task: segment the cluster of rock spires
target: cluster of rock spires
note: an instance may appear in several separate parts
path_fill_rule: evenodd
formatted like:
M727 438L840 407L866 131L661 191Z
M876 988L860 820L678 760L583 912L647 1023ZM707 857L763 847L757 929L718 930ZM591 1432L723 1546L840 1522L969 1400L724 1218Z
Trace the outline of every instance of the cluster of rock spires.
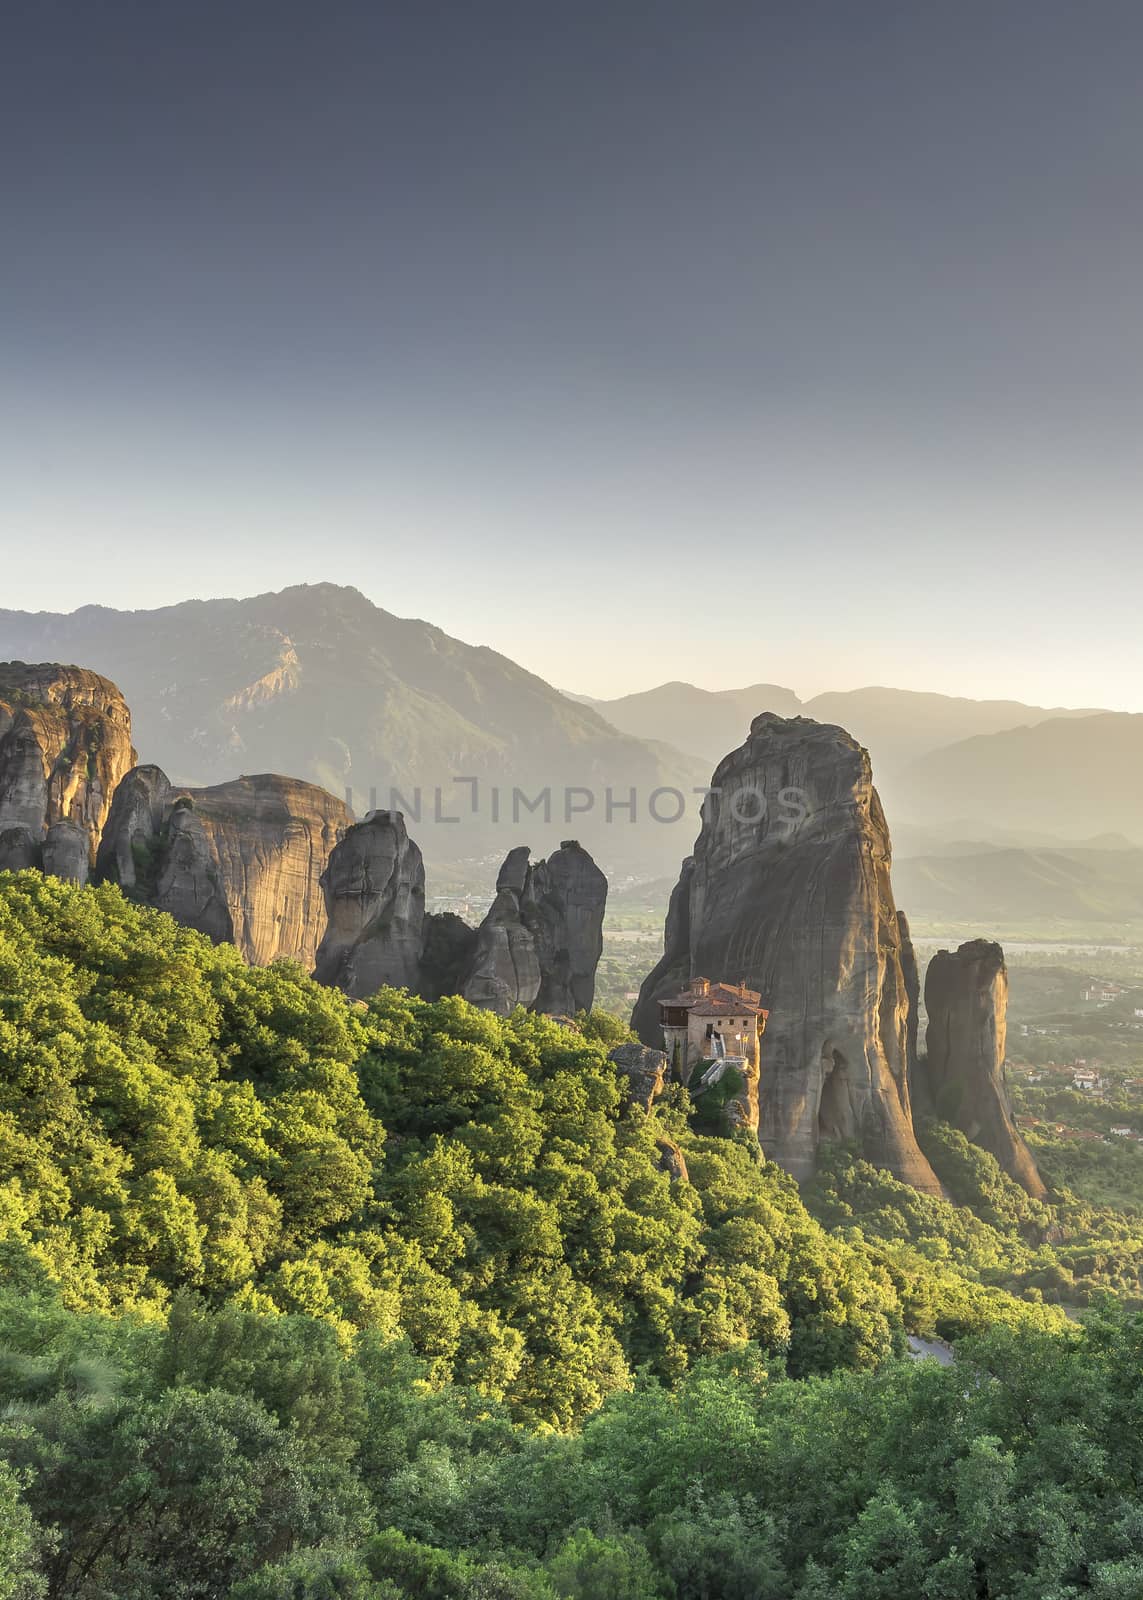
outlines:
M34 867L77 883L107 882L218 942L231 942L254 964L290 958L357 999L388 983L434 998L456 992L505 1015L518 1005L556 1014L591 1008L601 943L607 879L575 840L534 866L525 847L511 851L501 870L494 905L478 930L454 916L426 914L423 858L398 812L375 812L357 825L346 805L317 785L268 773L201 788L174 784L157 765L136 765L129 708L115 686L97 674L76 668L12 663L0 667L0 870Z
M317 953L315 977L357 998L370 994L383 984L402 986L432 998L451 992L504 1016L519 1006L555 1015L569 1015L592 1007L608 881L587 852L575 840L566 840L548 860L531 864L529 847L512 849L499 871L494 901L478 930L451 914L433 915L425 911L425 872L420 849L409 837L401 813L379 810L348 830L331 855L322 879L326 910L326 930Z
M595 974L602 951L602 928L608 880L577 840L566 840L547 860L531 865L527 847L511 850L498 875L495 899L479 931L473 960L461 990L468 1000L505 1015L518 1004L549 1014L571 1016L581 1010L590 1010L594 997Z
M889 835L866 752L841 728L766 713L754 720L748 740L716 768L693 855L685 862L667 913L663 957L643 985L632 1022L644 1043L614 1053L635 1098L649 1109L667 1081L657 1000L703 973L750 985L769 1008L760 1075L730 1119L757 1129L763 1151L800 1179L812 1174L820 1141L851 1141L871 1160L924 1192L941 1192L913 1131L913 1103L957 1125L1034 1196L1046 1191L1012 1118L1003 1076L1007 976L1000 947L980 940L934 957L926 978L927 1058L918 1059L919 976L907 924L893 902ZM261 964L288 956L356 999L392 983L433 999L453 993L505 1016L516 1006L569 1017L592 1006L607 890L606 878L576 840L534 864L526 847L511 850L500 869L493 904L479 928L425 910L425 865L400 813L378 810L356 824L345 805L316 785L270 774L199 789L173 784L157 766L136 766L129 710L113 683L83 668L0 665L0 870L34 867L75 882L106 881ZM666 1168L679 1176L681 1154L663 1151Z
M889 834L866 751L841 728L766 713L754 719L748 739L716 768L693 856L685 861L667 913L663 957L642 986L632 1023L646 1045L661 1043L658 1001L699 974L718 974L760 991L769 1010L759 1088L758 1134L766 1154L801 1180L813 1174L820 1141L850 1141L870 1160L920 1190L939 1195L942 1187L916 1141L912 1101L919 1070L917 1051L919 979L907 922L893 903ZM1012 1122L1000 1073L1006 984L982 982L983 970L959 956L939 959L931 987L930 1041L944 1040L928 1093L967 1131L979 1124L1001 1164L1035 1194L1044 1192L1033 1162ZM944 980L948 962L958 962L958 982Z

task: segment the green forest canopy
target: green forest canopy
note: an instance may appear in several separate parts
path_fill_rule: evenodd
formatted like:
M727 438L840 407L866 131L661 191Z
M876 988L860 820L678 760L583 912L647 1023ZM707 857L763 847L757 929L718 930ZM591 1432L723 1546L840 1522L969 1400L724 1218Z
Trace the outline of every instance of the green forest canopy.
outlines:
M1088 1587L1034 1592L1122 1594L1136 1465L1093 1443L1083 1481L1028 1511L1024 1461L1057 1451L1057 1475L1078 1472L1075 1439L1042 1440L1036 1407L1006 1418L965 1387L969 1360L1023 1372L1033 1386L1079 1374L1104 1426L1110 1349L1137 1350L1137 1324L1104 1316L1099 1336L1074 1330L1053 1301L1088 1301L1103 1282L1138 1292L1138 1221L1085 1208L1064 1193L1049 1208L1031 1201L961 1135L930 1128L925 1146L960 1206L926 1198L838 1150L806 1197L750 1143L695 1133L681 1089L651 1115L627 1105L607 1051L623 1027L598 1015L574 1031L521 1011L504 1021L455 999L430 1004L393 990L354 1004L289 967L261 969L106 888L80 890L29 872L0 876L0 1397L7 1402L0 1496L0 1593L87 1597L337 1595L871 1595L864 1562L895 1576L927 1562L963 1513L964 1538L933 1595L1025 1594L1023 1570L1045 1575L1051 1529L1057 1583L1072 1583L1081 1543ZM976 1356L966 1344L953 1377L897 1360L906 1330L961 1338L993 1329ZM902 1440L935 1406L951 1480L930 1485ZM1095 1493L1121 1518L1087 1549L1076 1529ZM970 1588L978 1562L996 1559L1010 1587ZM859 1462L841 1424L873 1459L898 1461L884 1482ZM690 1181L670 1177L664 1149L684 1155Z

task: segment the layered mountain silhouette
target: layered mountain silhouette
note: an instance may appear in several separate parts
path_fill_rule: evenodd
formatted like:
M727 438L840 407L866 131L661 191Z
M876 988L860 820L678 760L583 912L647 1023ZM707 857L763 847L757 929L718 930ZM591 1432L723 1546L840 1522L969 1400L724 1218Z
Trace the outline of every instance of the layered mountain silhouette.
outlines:
M1052 717L1036 724L965 739L921 757L897 777L893 790L896 810L911 817L924 816L934 825L951 818L982 818L994 830L1037 832L1076 843L1102 832L1121 834L1133 845L1143 845L1143 715L1107 712L1079 717Z
M798 715L803 706L792 690L764 682L740 689L711 692L683 682L670 682L647 691L605 701L573 696L579 703L591 706L621 731L642 739L662 740L702 758L711 768L730 750L743 742L754 716L766 710L785 716Z
M744 742L753 718L765 711L844 725L871 753L902 856L962 857L993 848L1054 849L1114 831L1128 847L1143 844L1137 799L1143 774L1143 716L1038 707L1007 700L982 701L880 687L818 695L802 703L792 689L768 683L717 692L678 682L606 702L563 693L498 652L460 642L424 620L397 618L349 587L321 583L242 599L195 601L133 613L90 605L70 614L0 611L0 658L80 662L117 682L132 705L137 742L177 783L207 786L246 772L287 771L343 795L350 789L355 812L395 803L410 816L430 861L498 854L522 836L545 850L567 832L581 838L611 874L673 875L699 829L696 796L718 759ZM925 899L936 915L958 915L962 898L988 875L930 864ZM687 794L688 810L674 826L648 820L648 797L662 787ZM564 813L568 789L588 791L591 810ZM512 800L514 789L529 800L550 789L551 813ZM638 794L638 821L632 825L623 802ZM1038 878L1041 868L1031 863L1008 876ZM456 786L457 777L477 780L477 810L472 811L472 784ZM610 824L605 816L608 789L616 805Z
M69 615L0 611L0 657L91 662L119 685L131 705L138 745L178 783L210 784L242 772L285 771L320 784L339 796L351 788L356 812L390 804L394 788L430 859L500 850L524 835L540 846L573 830L603 860L662 872L688 849L697 821L675 827L630 825L620 805L634 787L641 807L656 788L670 785L688 793L710 777L704 760L620 731L589 707L572 701L495 650L467 645L423 621L397 618L352 589L323 583L237 600L191 601L148 612L85 607ZM552 815L518 804L513 822L512 794L517 787L529 801L550 788ZM565 816L567 789L588 790L592 810ZM460 817L460 823L436 822L436 788L442 789L440 815ZM478 779L477 810L472 809L472 785L453 783L457 777ZM608 787L617 805L612 824L604 819ZM416 818L415 790L420 789L423 816ZM581 793L570 803L588 805Z
M1096 711L1041 707L1008 700L980 700L878 686L823 694L803 701L789 688L763 683L736 690L708 691L686 683L674 682L612 700L575 698L591 706L621 730L638 737L664 739L711 762L719 760L730 742L742 743L752 717L765 710L784 716L805 715L818 721L846 727L871 753L880 773L900 773L931 752L969 738L1060 719L1088 718Z

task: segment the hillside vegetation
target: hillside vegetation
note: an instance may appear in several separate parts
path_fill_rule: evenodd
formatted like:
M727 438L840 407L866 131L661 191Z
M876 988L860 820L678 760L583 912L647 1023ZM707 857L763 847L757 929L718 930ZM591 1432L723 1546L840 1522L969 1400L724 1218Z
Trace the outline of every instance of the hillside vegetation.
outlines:
M1014 1600L1133 1600L1142 1587L1143 1435L1138 1376L1143 1355L1143 1319L1109 1312L1065 1334L1001 1329L960 1345L956 1366L903 1362L794 1381L752 1346L701 1362L672 1390L650 1375L608 1398L577 1433L531 1433L515 1427L502 1407L463 1385L434 1389L408 1348L363 1335L346 1354L328 1324L298 1316L267 1317L233 1307L210 1313L182 1294L163 1325L68 1313L55 1303L0 1296L0 1393L8 1403L0 1431L0 1593L53 1600L468 1600Z
M430 1004L391 990L358 1007L288 967L248 968L235 953L126 902L115 889L77 890L33 873L0 878L0 1050L3 1054L4 1267L27 1289L56 1284L70 1308L161 1316L180 1287L259 1311L317 1315L348 1338L358 1329L409 1339L438 1381L470 1377L524 1420L567 1427L644 1365L673 1379L697 1357L753 1339L786 1352L798 1372L874 1363L890 1351L902 1316L893 1284L864 1251L833 1240L804 1210L793 1182L742 1144L691 1135L682 1105L654 1116L626 1110L600 1022L581 1035L523 1011L504 1021L454 998ZM671 1182L657 1140L678 1140L692 1181Z
M757 1596L1131 1595L1143 1459L1110 1418L1129 1414L1143 1328L1122 1311L1075 1330L1054 1302L1092 1303L1103 1284L1138 1293L1136 1224L1061 1197L1050 1208L1031 1201L960 1136L935 1126L925 1148L957 1204L925 1198L837 1149L806 1198L748 1142L699 1136L681 1089L651 1116L626 1104L606 1050L625 1030L605 1014L581 1018L578 1032L521 1011L505 1021L453 999L430 1004L393 990L356 1005L286 966L258 969L107 888L81 890L31 872L0 876L0 1394L0 1595L78 1600L456 1597L460 1600L751 1600ZM906 1331L958 1339L957 1368L901 1360Z

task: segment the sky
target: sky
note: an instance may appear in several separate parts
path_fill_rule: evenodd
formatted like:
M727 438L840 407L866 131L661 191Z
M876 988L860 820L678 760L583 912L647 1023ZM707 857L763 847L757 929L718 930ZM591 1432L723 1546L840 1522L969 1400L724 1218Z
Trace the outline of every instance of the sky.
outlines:
M686 1L176 0L8 0L0 35L0 607L65 610L93 602L132 608L327 580L355 585L384 607L500 650L562 687L606 697L681 678L713 688L777 681L805 693L875 684L1143 711L1141 492L1143 488L1143 6L1111 0L866 0Z

